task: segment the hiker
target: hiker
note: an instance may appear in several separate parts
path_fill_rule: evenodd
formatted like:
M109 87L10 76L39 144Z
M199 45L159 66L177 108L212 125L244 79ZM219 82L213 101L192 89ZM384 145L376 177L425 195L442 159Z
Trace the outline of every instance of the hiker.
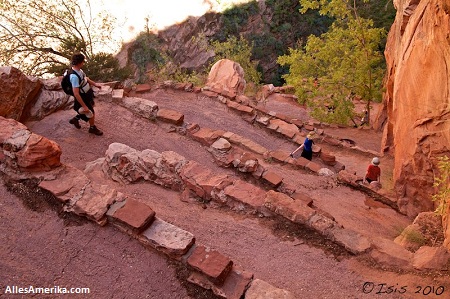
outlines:
M374 157L372 160L371 164L368 166L367 171L365 175L365 179L369 184L374 181L380 182L381 170L379 166L378 166L380 163L380 161L378 157Z
M78 113L74 118L70 119L69 123L74 125L78 129L82 128L79 122L80 119L86 122L89 122L90 126L88 132L100 136L104 133L95 126L94 96L94 93L90 85L101 88L101 85L88 78L81 68L83 67L85 60L85 56L82 54L76 54L72 56L72 70L77 73L70 74L70 80L75 100L73 109Z
M298 151L303 148L303 150L301 156L311 161L313 152L312 150L312 146L314 142L313 139L315 135L315 133L316 132L313 131L309 132L303 144L301 145L295 150L291 153L290 152L290 157L294 158L293 157L293 155Z

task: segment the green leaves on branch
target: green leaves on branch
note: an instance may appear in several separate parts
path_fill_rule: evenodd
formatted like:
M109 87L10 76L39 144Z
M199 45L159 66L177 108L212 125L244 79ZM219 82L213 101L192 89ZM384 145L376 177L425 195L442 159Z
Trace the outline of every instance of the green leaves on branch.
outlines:
M358 96L367 101L367 107L370 108L370 101L381 101L382 81L384 73L384 59L379 47L386 30L379 28L373 28L373 22L358 16L356 8L351 6L346 0L301 0L302 7L301 12L303 13L310 9L318 9L320 14L329 16L335 19L329 31L318 37L311 35L303 48L295 49L290 49L289 54L279 57L278 62L282 65L289 65L290 73L284 76L287 84L294 86L301 102L309 104L313 109L313 115L320 120L345 124L356 115L353 110L352 97ZM328 110L330 106L335 107L334 111Z
M0 14L0 63L4 65L11 65L17 67L27 74L31 75L40 76L69 65L71 56L77 52L83 53L87 58L88 64L98 53L118 50L119 42L111 39L116 19L104 12L93 14L89 0L81 1L74 1L56 0L52 1L42 0L2 0Z
M147 74L147 70L150 64L153 68L159 70L166 61L164 58L164 54L159 51L160 47L156 34L150 33L148 29L146 32L141 32L138 36L134 42L132 47L130 50L131 55L131 59L138 69L138 82L141 83L148 81Z

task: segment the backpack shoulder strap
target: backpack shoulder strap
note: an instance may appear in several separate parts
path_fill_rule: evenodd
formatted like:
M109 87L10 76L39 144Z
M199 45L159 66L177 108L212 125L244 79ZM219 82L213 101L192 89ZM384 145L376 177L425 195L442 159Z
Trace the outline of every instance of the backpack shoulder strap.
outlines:
M72 69L70 69L70 73L76 75L79 80L79 84L80 92L82 92L82 88L87 84L87 82L83 84L83 80L79 74L75 71Z
M82 79L78 73L72 69L69 69L68 71L69 77L71 73L72 74L77 75L75 76L79 79L79 83L81 86L82 80Z

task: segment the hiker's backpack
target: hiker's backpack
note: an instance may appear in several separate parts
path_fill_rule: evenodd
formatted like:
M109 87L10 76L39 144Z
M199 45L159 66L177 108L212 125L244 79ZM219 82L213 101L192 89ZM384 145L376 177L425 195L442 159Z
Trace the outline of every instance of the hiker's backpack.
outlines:
M80 76L74 71L72 69L68 69L64 74L61 82L61 86L64 92L69 95L74 96L72 86L70 79L70 75L73 74L74 74L78 77L80 84L80 88L81 86L82 80Z

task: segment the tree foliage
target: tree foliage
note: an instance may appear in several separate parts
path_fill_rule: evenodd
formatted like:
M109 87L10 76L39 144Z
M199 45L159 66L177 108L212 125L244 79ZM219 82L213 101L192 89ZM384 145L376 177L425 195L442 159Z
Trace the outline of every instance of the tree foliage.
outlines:
M300 13L304 13L310 9L318 9L320 14L329 16L335 20L327 32L318 37L310 35L305 46L297 49L290 49L289 54L279 57L278 62L282 65L289 65L291 71L284 76L288 85L294 85L297 94L302 102L306 102L312 107L314 116L323 121L345 124L354 117L354 112L352 98L357 95L367 101L367 108L369 112L371 100L381 101L382 80L384 72L384 60L380 48L380 43L385 33L384 28L374 28L371 20L362 18L358 15L356 7L345 0L330 1L324 0L301 0L302 8Z
M103 11L94 15L89 0L76 1L56 0L52 1L42 0L1 0L0 19L0 64L11 65L30 75L40 76L58 71L64 67L68 66L72 55L77 52L84 54L87 59L86 68L95 61L100 61L104 64L114 63L112 56L104 53L109 50L113 52L120 44L111 39L116 19Z
M148 80L147 75L147 69L151 63L152 66L153 64L153 68L160 69L162 65L166 63L167 58L164 58L164 54L160 50L160 46L156 35L152 33L148 30L140 33L135 40L131 49L130 50L131 55L131 59L137 67L138 72L138 76L137 81L140 83L146 82Z
M214 63L221 59L229 59L234 61L240 64L244 71L245 80L252 83L259 84L261 79L261 73L257 69L257 62L251 60L252 54L252 46L245 38L241 37L238 40L235 36L230 36L225 42L221 42L217 41L212 42L212 46L216 55L214 61Z

